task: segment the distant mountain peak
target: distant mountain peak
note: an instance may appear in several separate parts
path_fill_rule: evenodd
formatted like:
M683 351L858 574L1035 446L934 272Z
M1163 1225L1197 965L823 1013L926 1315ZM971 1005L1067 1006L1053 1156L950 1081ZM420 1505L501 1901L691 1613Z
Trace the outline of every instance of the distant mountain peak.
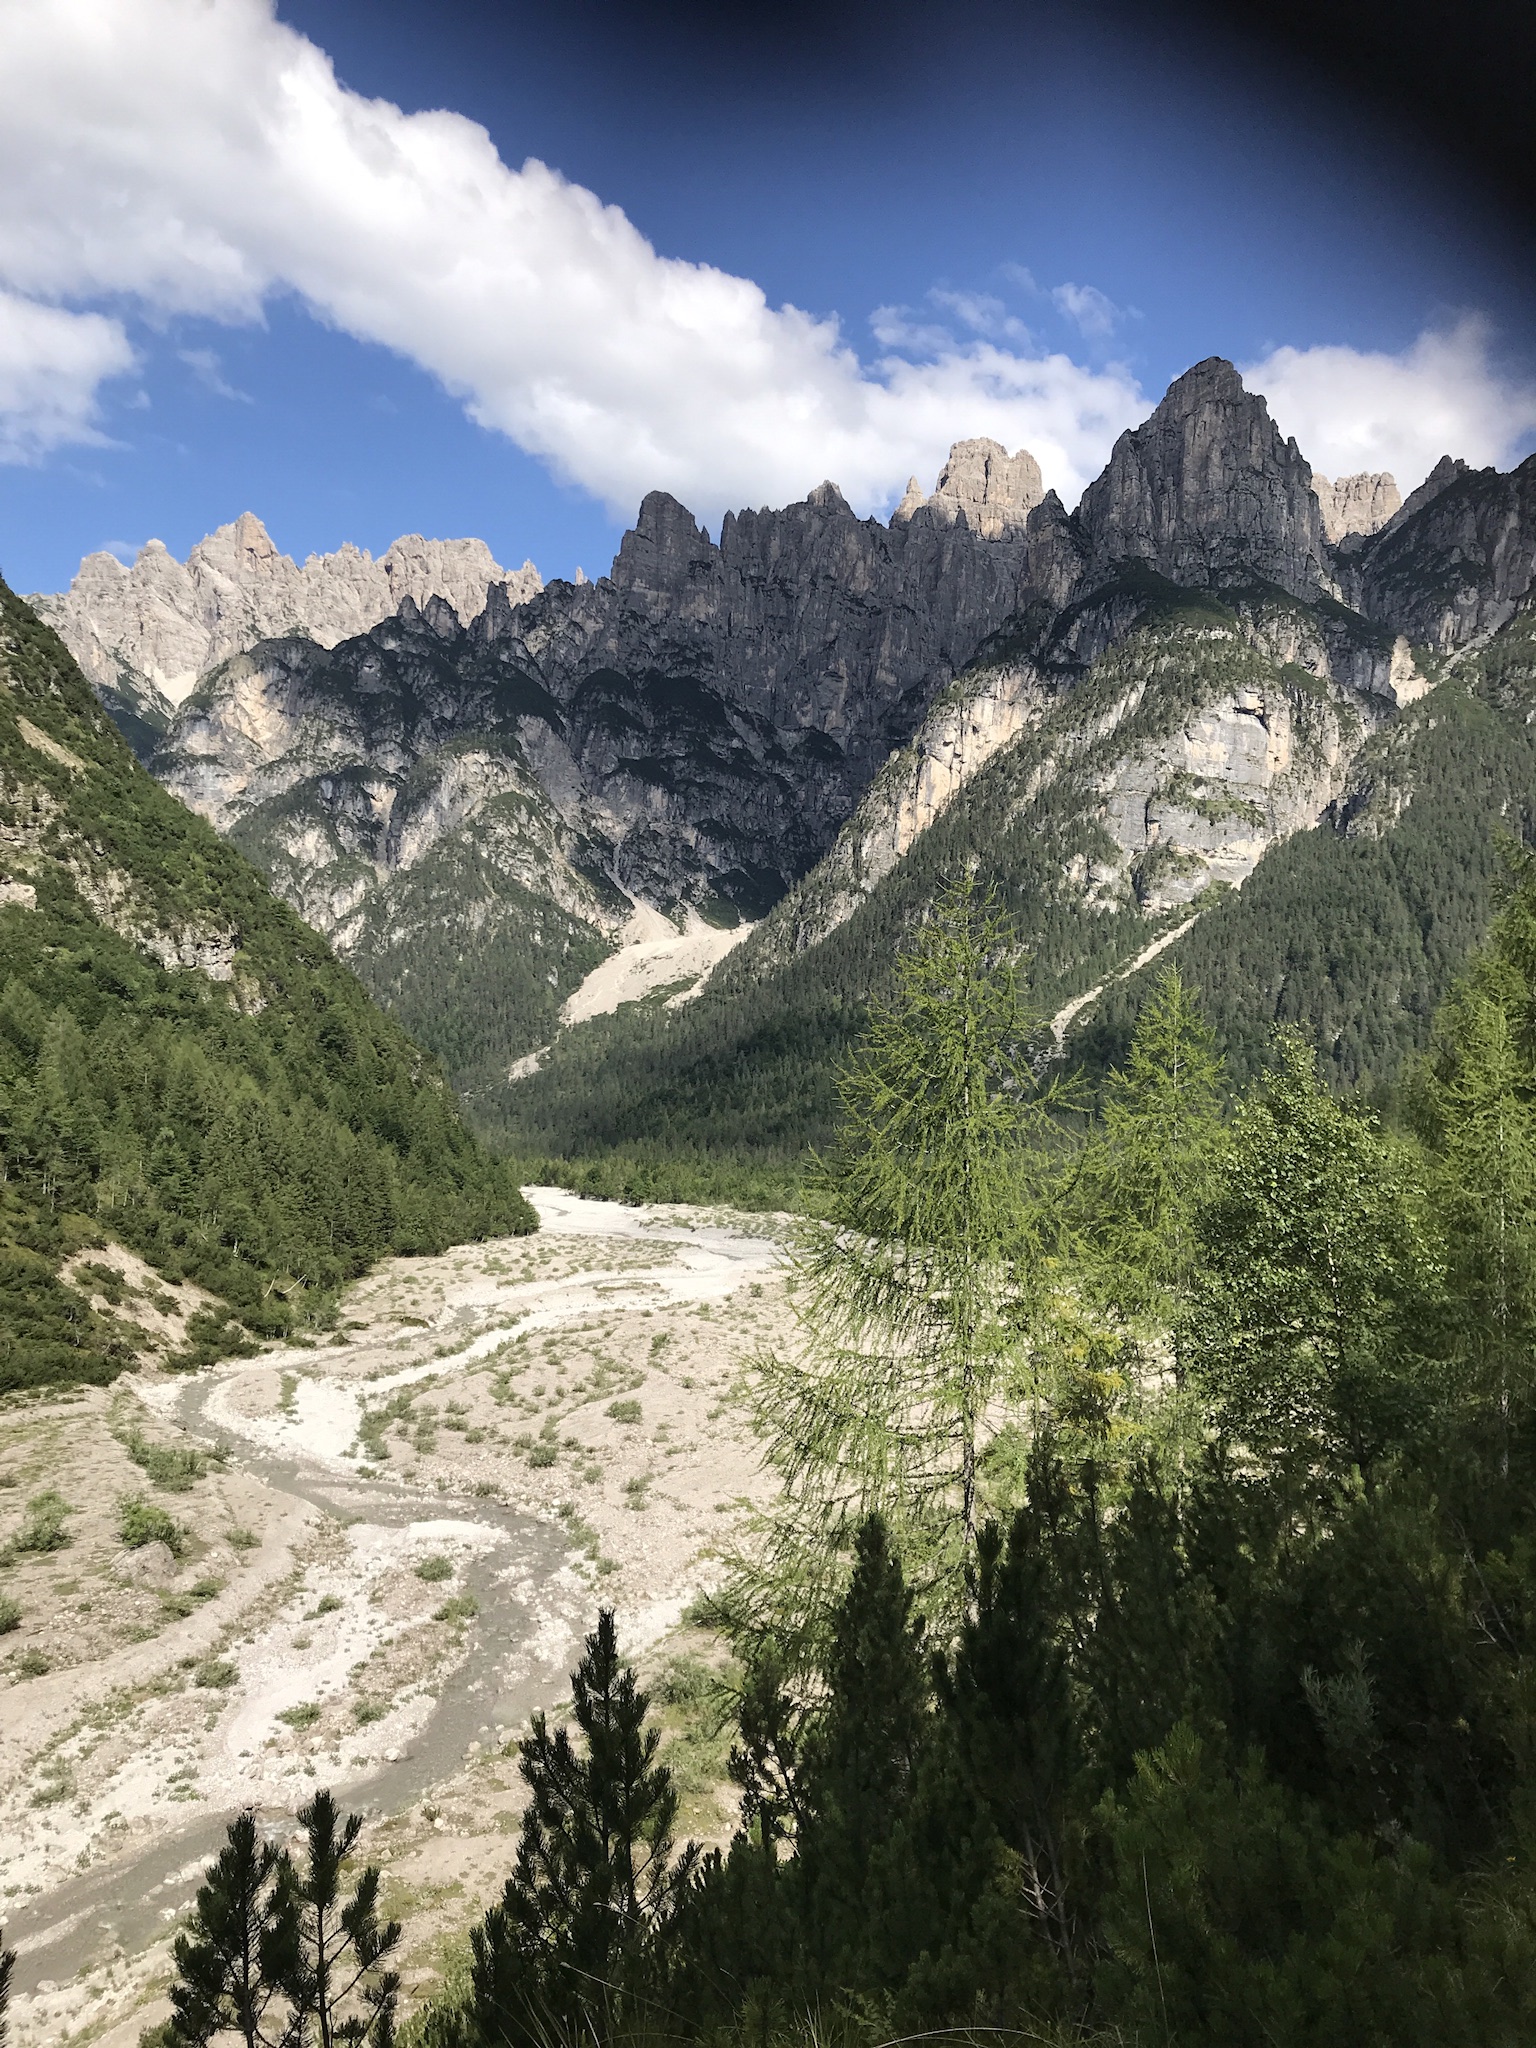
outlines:
M1362 472L1331 481L1320 473L1314 471L1313 488L1319 501L1325 538L1334 545L1351 536L1367 538L1382 529L1401 507L1401 496L1394 477L1388 472Z
M972 531L986 539L1021 538L1030 513L1043 499L1044 485L1038 462L1025 448L1010 456L1002 444L985 436L954 442L931 495L924 495L915 476L892 515L891 525L906 525L921 511L937 525L952 525L963 519Z
M108 697L125 689L175 704L218 662L264 639L300 635L331 647L395 614L408 597L422 608L438 596L466 622L482 612L491 585L506 584L513 603L526 601L544 586L531 560L515 573L502 569L481 539L435 540L416 534L401 536L378 560L350 542L331 554L311 554L301 566L279 551L261 520L248 509L198 542L181 563L158 538L146 542L129 568L107 552L87 556L67 592L30 600L56 630L96 687Z

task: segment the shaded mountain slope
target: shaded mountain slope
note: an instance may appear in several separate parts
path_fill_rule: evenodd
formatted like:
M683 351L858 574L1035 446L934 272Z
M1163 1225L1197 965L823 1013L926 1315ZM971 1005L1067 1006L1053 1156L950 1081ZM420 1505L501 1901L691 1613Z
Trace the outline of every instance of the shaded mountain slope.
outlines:
M136 1250L173 1283L190 1277L224 1301L248 1331L290 1329L322 1309L328 1292L384 1252L434 1249L466 1237L533 1227L511 1175L470 1137L435 1064L387 1017L238 851L158 787L137 763L55 634L0 584L0 1189L0 1389L58 1378L104 1379L131 1358L120 1336L59 1273L63 1260L106 1234ZM237 1339L212 1316L202 1330L205 1351Z
M611 1150L649 1160L740 1156L778 1167L828 1135L833 1064L888 978L891 955L947 877L967 863L999 888L1025 938L1031 986L1044 1019L1084 997L1071 1048L1094 1064L1119 1052L1150 973L1126 970L1158 938L1204 988L1238 1079L1258 1065L1275 1021L1300 1022L1345 1087L1390 1085L1492 911L1497 829L1527 834L1536 797L1529 680L1534 461L1507 478L1449 463L1375 535L1326 546L1308 467L1226 365L1203 364L1176 383L1148 426L1123 436L1104 475L1070 516L1048 497L1030 516L1024 605L882 770L827 855L780 903L686 1012L632 1013L569 1033L536 1076L505 1090L501 1115L510 1142L577 1158Z
M524 603L499 585L468 628L446 603L404 604L398 616L329 649L302 638L264 642L219 666L180 709L152 763L165 785L244 846L285 896L353 962L364 981L448 1059L455 1080L478 1094L553 1032L563 999L614 943L636 900L729 924L760 915L820 858L884 761L1018 602L1025 518L1039 490L1022 457L970 462L962 443L932 500L912 503L889 525L857 518L830 484L788 509L734 514L713 543L677 501L652 493L603 580L554 584Z

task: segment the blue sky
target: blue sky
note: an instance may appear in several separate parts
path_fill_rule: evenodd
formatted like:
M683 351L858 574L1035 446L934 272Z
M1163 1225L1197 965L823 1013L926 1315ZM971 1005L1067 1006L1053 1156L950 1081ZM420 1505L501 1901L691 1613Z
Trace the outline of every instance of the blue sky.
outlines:
M378 553L401 531L483 535L503 563L600 574L643 487L671 487L713 524L724 505L796 496L830 473L863 510L888 504L914 466L928 485L948 440L979 431L1033 447L1067 498L1178 371L1208 353L1262 368L1278 416L1320 468L1395 466L1409 485L1441 451L1506 462L1536 444L1536 337L1528 264L1495 207L1377 114L1186 28L1142 37L1093 7L1020 28L1018 10L980 5L946 28L938 9L789 13L760 33L703 32L690 11L293 1L278 18L335 62L335 86L255 0L132 0L12 0L0 94L0 165L16 216L0 230L0 407L13 426L0 476L0 569L18 589L59 588L87 550L161 537L175 553L248 507L296 557L352 539ZM368 182L397 141L413 154L407 223L384 188L332 209L336 186ZM368 111L355 95L482 124L509 178L458 123L441 132ZM627 226L518 170L532 156L627 217ZM296 62L316 113L294 124L282 95Z

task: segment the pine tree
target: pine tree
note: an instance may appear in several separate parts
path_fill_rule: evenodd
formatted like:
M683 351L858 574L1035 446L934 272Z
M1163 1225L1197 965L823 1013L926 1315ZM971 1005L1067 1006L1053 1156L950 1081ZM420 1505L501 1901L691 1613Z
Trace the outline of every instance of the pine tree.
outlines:
M1072 1173L1069 1205L1090 1246L1098 1287L1120 1312L1169 1326L1185 1301L1197 1262L1195 1214L1209 1185L1218 1135L1223 1068L1212 1034L1201 1014L1195 993L1172 968L1161 973L1138 1019L1124 1070L1113 1070L1105 1080L1099 1121Z
M386 1966L403 1933L399 1922L380 1923L377 1911L380 1873L376 1865L363 1868L349 1897L343 1893L344 1868L361 1831L361 1816L349 1815L343 1823L331 1792L321 1789L296 1816L305 1835L303 1859L291 1880L297 1924L297 1956L284 1987L293 2003L295 2031L287 2038L301 2042L313 2039L323 2048L392 2048L400 1977Z
M227 1843L199 1889L190 1928L177 1935L173 1951L176 1975L170 1994L173 2011L170 2038L202 2047L222 2034L233 2033L250 2048L289 2040L285 1987L293 1984L299 1956L297 1911L288 1859L277 1846L261 1839L252 1810L246 1809L229 1825ZM265 2021L275 1998L279 2001L272 2028Z
M1215 1190L1197 1219L1202 1266L1183 1338L1185 1360L1225 1436L1270 1459L1357 1468L1369 1488L1379 1458L1423 1421L1428 1390L1424 1362L1414 1354L1414 1317L1431 1297L1435 1271L1417 1220L1403 1149L1384 1138L1370 1118L1335 1101L1316 1081L1314 1056L1297 1034L1280 1034L1278 1070L1240 1110L1220 1165Z
M818 1170L811 1203L818 1214L794 1250L792 1280L801 1341L794 1353L758 1360L757 1421L783 1492L751 1555L741 1557L721 1610L741 1641L775 1632L784 1644L821 1629L844 1581L854 1534L869 1514L879 1514L906 1562L922 1606L945 1631L955 1625L974 1574L979 1460L998 1424L998 1402L1021 1396L1027 1383L1030 1326L1048 1294L1049 1190L1064 1141L1058 1113L1072 1096L1069 1085L1037 1076L1038 1042L1019 995L1014 936L994 903L967 879L949 889L898 964L896 998L874 1011L866 1040L841 1077L842 1122L836 1154Z
M613 1613L603 1609L572 1679L573 1712L581 1746L564 1727L551 1734L544 1714L535 1714L519 1765L529 1791L514 1869L502 1896L471 1936L473 2013L479 2036L490 2043L521 2043L595 2033L601 2040L645 1969L658 1961L694 1878L699 1854L694 1843L672 1854L678 1798L667 1767L657 1762L660 1732L648 1719L649 1700L619 1656Z
M967 1621L941 1693L972 1787L1019 1859L1024 1907L1055 1954L1071 1971L1080 1945L1067 1805L1080 1764L1068 1666L1064 1618L1058 1611L1038 1518L1021 1508L1004 1546L995 1523L983 1530L976 1612Z
M857 1532L853 1574L836 1614L824 1674L826 1701L807 1742L802 1774L804 1816L797 1844L808 1943L829 1959L857 1954L875 1934L865 1923L871 1864L901 1817L912 1791L929 1719L922 1622L913 1616L913 1598L882 1520L872 1515Z

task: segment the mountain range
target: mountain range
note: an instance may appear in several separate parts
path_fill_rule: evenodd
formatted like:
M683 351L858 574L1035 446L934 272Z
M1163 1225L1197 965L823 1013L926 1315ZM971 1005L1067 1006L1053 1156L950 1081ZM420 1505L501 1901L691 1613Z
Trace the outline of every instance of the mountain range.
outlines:
M942 876L973 863L1017 914L1036 997L1062 1043L1107 1058L1158 949L1196 973L1240 1071L1277 1017L1305 1022L1343 1085L1389 1086L1486 918L1495 881L1494 825L1525 832L1531 782L1528 600L1536 547L1536 458L1507 475L1446 458L1404 503L1390 476L1320 479L1227 362L1212 358L1181 376L1069 513L1026 452L962 441L927 496L914 481L888 522L856 516L830 482L790 507L729 515L714 540L674 498L652 493L605 577L591 583L503 577L478 543L398 543L378 565L350 550L287 568L249 514L178 565L148 550L131 571L92 556L65 597L41 600L162 784L233 840L449 1068L482 1124L526 1151L788 1157L828 1128L831 1066ZM173 568L178 639L143 593L170 587Z

